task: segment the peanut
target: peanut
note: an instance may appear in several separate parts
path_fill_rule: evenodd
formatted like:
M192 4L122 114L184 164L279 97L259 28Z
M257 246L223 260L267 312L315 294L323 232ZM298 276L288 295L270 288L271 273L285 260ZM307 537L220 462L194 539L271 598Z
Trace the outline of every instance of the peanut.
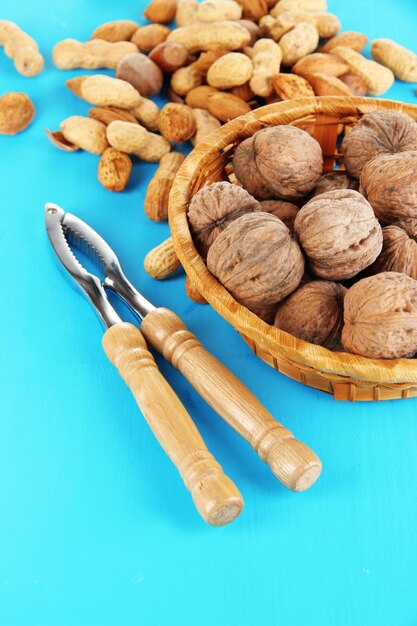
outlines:
M302 58L292 67L291 71L296 74L302 76L306 76L313 73L324 73L329 75L338 76L348 72L349 68L348 64L338 57L332 54L318 53L313 53Z
M138 120L140 124L144 126L149 130L154 131L158 129L158 117L160 112L159 108L152 100L142 97L141 98L140 102L130 110L130 113Z
M140 104L143 98L134 87L127 82L119 79L97 74L77 77L67 80L65 85L79 97L96 106L115 106L124 109L130 109Z
M298 10L309 13L313 14L322 13L327 11L327 4L326 0L280 0L270 12L273 17L276 17L282 13L291 10Z
M101 39L109 42L130 41L135 32L139 29L139 25L135 22L131 20L115 20L103 24L96 28L89 39Z
M170 144L165 138L150 132L140 125L122 121L113 121L107 128L107 139L111 146L121 151L138 156L140 159L151 162L156 162L160 160L162 156L170 151Z
M312 97L315 95L313 89L307 80L303 77L288 73L280 73L272 77L272 83L276 93L283 100L305 97Z
M298 60L314 51L317 47L319 40L319 36L316 27L308 22L300 22L291 30L281 37L279 44L282 51L282 64L287 67L292 67Z
M319 34L320 39L328 39L337 35L337 34L341 28L341 24L340 20L336 16L331 13L320 13L314 16L314 22Z
M107 190L118 192L123 191L129 181L132 168L132 163L130 157L126 154L121 152L111 147L104 151L100 158L98 168L98 180Z
M255 23L251 21L246 19L241 19L243 20L238 20L237 23L247 29L250 34L251 38L249 45L251 45L251 47L260 36L260 30L259 26Z
M210 86L225 90L245 84L252 77L253 66L251 60L244 54L236 52L232 52L222 56L213 63L210 67L207 74L207 82Z
M316 27L320 38L327 38L335 36L341 28L341 24L338 18L334 15L330 13L310 13L294 5L294 7L288 8L284 11L280 12L275 18L271 15L267 15L260 21L260 25L263 36L269 36L278 42L284 34L290 31L293 27L301 22L307 22Z
M165 41L171 31L167 26L156 24L150 24L139 28L132 37L131 41L143 52L149 52L159 44Z
M179 104L183 104L185 103L185 99L174 91L171 86L170 88L169 86L167 93L168 100L171 102Z
M250 86L250 82L248 82L240 86L236 87L234 87L231 91L231 93L236 96L237 96L247 102L254 100L255 96L255 95Z
M126 55L119 63L116 70L116 77L129 83L144 97L151 97L157 95L161 90L163 83L163 74L159 66L144 54L136 52Z
M268 13L268 6L266 0L236 0L238 4L242 6L244 18L255 21L258 21L264 16Z
M187 64L189 56L188 52L184 45L177 42L169 41L164 41L156 46L149 54L149 58L158 65L165 74L171 74Z
M101 122L107 126L113 121L119 120L120 121L128 121L133 123L137 123L136 119L129 111L121 109L116 107L112 107L106 106L107 107L93 108L89 109L88 114L92 119L95 119Z
M249 104L240 98L230 93L219 92L209 95L207 105L207 110L219 120L225 122L250 112L251 109Z
M207 104L207 96L218 92L218 90L208 85L202 85L192 89L187 93L185 101L187 105L193 108L205 108Z
M209 22L225 20L239 20L242 16L242 7L236 2L228 0L204 0L198 7L196 14L196 21L201 22Z
M351 96L352 94L351 90L345 83L335 76L329 75L322 73L312 73L307 76L308 81L312 87L316 96Z
M332 49L332 53L341 58L348 64L351 71L361 77L367 85L368 93L372 95L381 95L387 91L392 85L395 79L393 72L388 68L374 61L370 61L351 48L340 46Z
M198 304L207 304L207 300L199 293L194 284L193 284L188 276L186 276L185 284L185 288L188 298L194 302Z
M195 52L220 48L226 50L238 50L249 44L251 37L247 29L235 22L225 21L218 21L220 22L197 23L181 27L170 33L167 40L181 42L191 53Z
M156 23L164 24L168 23L173 20L176 14L177 5L176 0L152 0L146 8L144 12L144 17L150 21Z
M198 0L178 0L177 6L176 17L176 23L177 27L180 27L188 25L196 21L196 17L199 5Z
M367 86L363 79L357 75L353 73L348 72L340 76L340 80L346 84L355 96L365 96L367 93Z
M335 36L330 39L317 50L320 52L327 53L332 52L333 48L340 46L350 48L358 52L361 52L368 42L368 38L364 34L356 32L350 31L346 31Z
M183 154L176 152L172 152L163 156L160 161L159 166L149 184L147 188L144 204L145 213L153 222L166 221L168 218L168 206L169 196L175 177L185 158Z
M0 134L13 135L22 131L30 124L34 117L35 113L34 107L30 99L26 94L17 92L10 92L3 95L0 99Z
M55 45L52 54L53 61L58 68L62 70L77 69L97 69L102 68L115 69L122 58L128 54L133 52L137 52L137 46L132 42L123 41L117 42L110 42L98 39L94 39L85 43L72 39L66 39Z
M144 269L153 279L163 280L171 276L177 271L181 264L176 254L173 244L172 238L170 237L149 252L146 256L144 262Z
M272 38L275 42L279 42L282 36L291 30L297 22L294 18L292 14L284 13L276 18L270 15L267 15L262 18L259 23L261 36Z
M251 89L255 94L264 98L270 96L273 90L272 77L280 71L280 66L282 58L282 54L281 47L271 39L260 39L255 44L253 48L254 55L253 58L253 74L249 84Z
M192 109L185 104L168 103L161 109L158 120L160 134L169 141L176 143L182 143L192 137L196 131L196 121Z
M192 65L197 72L203 77L205 77L213 63L224 55L229 52L219 48L203 52L200 53L197 59Z
M194 114L196 121L196 125L197 129L196 134L192 137L191 142L194 146L201 142L212 132L220 128L221 124L218 119L206 110L201 108L194 108Z
M50 131L49 129L45 129L46 134L51 143L63 151L70 152L74 152L79 150L79 147L66 139L61 131Z
M83 150L95 154L102 154L108 146L108 142L106 138L106 129L105 125L98 121L87 117L79 116L71 116L63 121L60 125L61 130L64 137L68 142L74 144Z
M5 20L0 20L0 45L4 47L4 52L8 57L13 59L16 70L21 74L27 77L32 77L40 73L44 66L44 60L38 49L38 46L34 39L22 30L15 23Z
M389 39L375 39L371 45L371 53L375 61L391 69L397 78L405 82L417 82L417 55L410 50Z
M202 75L195 68L192 63L191 65L179 69L172 75L171 82L171 87L175 93L181 96L186 96L192 89L201 85L203 81Z

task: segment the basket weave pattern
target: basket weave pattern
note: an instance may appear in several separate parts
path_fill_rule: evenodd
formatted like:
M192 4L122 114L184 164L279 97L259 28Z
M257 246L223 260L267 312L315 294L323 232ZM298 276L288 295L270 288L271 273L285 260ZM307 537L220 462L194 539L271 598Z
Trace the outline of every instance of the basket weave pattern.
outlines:
M403 399L417 395L417 359L376 360L346 353L337 353L301 340L264 322L236 301L208 270L193 243L186 214L190 199L201 188L216 181L227 180L226 168L231 161L237 145L260 129L281 124L291 124L305 130L318 140L323 150L325 174L343 166L338 146L341 137L346 134L364 113L380 109L402 111L417 120L417 106L392 101L363 98L322 97L301 99L265 106L230 122L213 133L188 156L177 175L170 197L169 218L175 249L186 272L197 289L216 310L237 329L254 352L278 371L300 382L332 394L339 400L368 400Z

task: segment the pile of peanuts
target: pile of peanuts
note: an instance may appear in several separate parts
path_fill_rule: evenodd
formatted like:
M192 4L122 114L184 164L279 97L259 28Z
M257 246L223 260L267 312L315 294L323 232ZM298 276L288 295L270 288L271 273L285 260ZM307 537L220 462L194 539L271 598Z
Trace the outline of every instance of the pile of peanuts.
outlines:
M72 116L63 121L59 130L47 134L56 147L69 151L81 149L100 155L98 179L109 190L122 191L129 182L132 166L130 155L160 164L146 194L145 213L153 221L167 220L168 199L173 180L184 158L181 152L172 152L172 144L181 144L190 140L194 146L222 124L263 104L292 98L319 95L381 95L393 84L395 73L404 80L417 80L417 56L389 40L373 41L372 51L379 62L366 59L360 53L368 41L364 34L352 32L339 33L341 25L337 17L327 11L326 0L202 0L152 0L143 14L152 23L141 27L134 21L122 20L106 23L95 29L88 43L70 39L59 42L53 50L53 61L59 69L66 70L78 68L96 70L103 68L115 70L115 77L99 74L85 75L68 80L66 84L75 94L93 106L86 117ZM151 99L165 87L170 101L160 109ZM167 27L175 19L176 28Z
M71 116L61 122L60 130L46 132L53 144L64 151L73 152L80 149L99 155L98 179L108 190L120 192L128 185L132 168L132 156L145 161L158 162L159 166L147 190L145 201L145 213L153 221L167 220L169 193L176 174L184 158L173 146L189 141L195 145L224 123L265 104L294 98L328 95L381 95L391 87L396 77L404 81L417 82L417 55L387 38L372 41L371 51L374 61L360 54L369 40L364 34L356 32L340 32L341 24L338 17L328 12L326 0L160 0L151 0L143 15L150 23L142 27L132 20L116 20L97 27L87 42L69 39L57 43L53 51L53 61L58 69L115 70L115 77L94 73L69 79L65 84L76 95L92 105L86 116ZM31 77L43 69L43 60L33 39L10 22L0 21L0 45L4 45L6 54L14 58L17 70ZM162 245L166 265L160 262L160 249L146 259L145 265L150 274L157 278L164 278L179 266L169 242ZM151 98L162 92L170 101L160 109ZM9 102L5 117L0 98L0 128L14 104ZM25 114L29 121L30 112L25 101Z

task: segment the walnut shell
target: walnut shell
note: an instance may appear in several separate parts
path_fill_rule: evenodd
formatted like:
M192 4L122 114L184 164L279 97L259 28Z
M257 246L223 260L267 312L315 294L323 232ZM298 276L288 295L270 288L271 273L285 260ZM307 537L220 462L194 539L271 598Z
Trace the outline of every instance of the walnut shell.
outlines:
M382 229L375 216L371 206L359 192L352 190L334 190L311 199L299 212L294 223L295 230L303 249L308 257L311 269L317 276L331 280L341 280L351 278L373 263L381 251L382 245Z
M251 196L247 191L236 185L226 182L217 182L203 188L193 196L188 208L188 218L195 243L202 255L206 257L209 248L217 237L229 224L233 220L246 213L261 210L260 203Z
M356 354L374 358L389 359L414 356L417 351L417 281L401 273L393 272L384 272L379 274L363 279L351 287L346 294L344 302L344 327L342 333L342 341L345 349Z
M260 202L261 208L260 210L264 212L269 213L280 219L287 227L293 234L294 231L294 222L297 215L299 211L299 207L292 203L281 200L265 200Z
M412 150L417 150L417 122L406 114L394 111L376 111L364 115L344 138L341 147L346 168L349 174L354 177L359 178L364 166L375 157L381 154L390 154Z
M417 218L417 151L410 151L397 154L381 155L375 158L365 166L362 172L360 181L361 191L372 206L377 217L385 224L390 224L405 218Z
M370 273L374 274L388 271L404 273L412 278L417 279L417 220L410 226L405 220L396 224L385 227L382 231L383 235L383 247L381 253L374 263L369 269Z
M243 141L236 149L233 161L237 178L248 191L255 197L262 199L280 198L289 200L301 197L309 192L314 188L322 174L323 160L320 144L305 131L292 126L276 126L258 131L251 137Z
M277 308L277 303L270 305L260 305L259 307L251 306L251 311L261 319L268 324L273 325L276 312Z
M305 341L335 350L342 350L341 333L343 325L343 300L347 289L338 283L327 281L312 281L301 286L283 301L278 307L273 325Z
M262 212L245 214L231 222L210 247L207 258L207 264L209 269L235 298L239 302L254 312L279 302L297 288L304 273L304 259L299 246L286 226L275 216Z
M352 189L357 191L359 187L359 183L357 179L353 178L344 172L332 172L326 174L321 177L312 193L312 197L335 190L346 189Z

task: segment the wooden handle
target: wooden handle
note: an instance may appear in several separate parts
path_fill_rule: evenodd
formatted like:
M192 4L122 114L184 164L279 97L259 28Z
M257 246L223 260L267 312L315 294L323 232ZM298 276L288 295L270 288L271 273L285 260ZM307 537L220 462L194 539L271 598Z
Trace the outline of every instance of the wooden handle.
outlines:
M148 350L143 336L136 327L128 323L121 323L108 328L103 337L104 350L110 361L115 365L132 392L140 409L157 439L169 457L177 467L186 486L190 491L197 509L206 522L215 526L224 525L234 520L243 508L242 496L235 485L224 473L222 468L210 453L187 411L173 390L159 371L153 357Z
M231 372L206 350L175 313L165 308L158 308L147 315L142 322L141 329L147 341L165 357L172 365L176 367L214 410L243 437L247 440L262 459L268 463L276 477L289 488L295 491L303 491L310 487L317 479L321 472L321 462L314 452L301 442L294 438L293 434L275 419L248 389Z

